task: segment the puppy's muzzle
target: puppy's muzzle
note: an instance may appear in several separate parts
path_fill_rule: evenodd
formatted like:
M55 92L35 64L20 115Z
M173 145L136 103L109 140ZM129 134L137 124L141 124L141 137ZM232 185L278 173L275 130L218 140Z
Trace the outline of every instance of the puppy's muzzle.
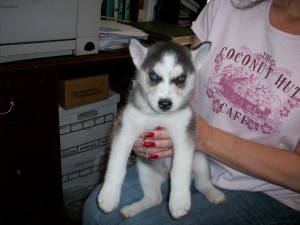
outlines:
M164 111L167 111L171 109L172 105L172 101L169 99L162 99L158 101L159 108Z

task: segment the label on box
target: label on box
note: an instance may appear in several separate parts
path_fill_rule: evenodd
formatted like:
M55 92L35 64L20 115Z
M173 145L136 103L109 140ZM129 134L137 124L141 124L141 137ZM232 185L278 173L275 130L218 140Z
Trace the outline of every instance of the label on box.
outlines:
M102 146L106 146L108 138L109 137L103 137L105 138L98 139L94 141L82 144L83 145L73 146L67 149L62 149L61 152L61 158L64 158L79 154L84 152L89 151Z
M87 104L106 99L108 98L108 91L109 87L108 76L107 74L103 75L93 76L74 79L66 80L59 82L59 104L66 109L68 109Z

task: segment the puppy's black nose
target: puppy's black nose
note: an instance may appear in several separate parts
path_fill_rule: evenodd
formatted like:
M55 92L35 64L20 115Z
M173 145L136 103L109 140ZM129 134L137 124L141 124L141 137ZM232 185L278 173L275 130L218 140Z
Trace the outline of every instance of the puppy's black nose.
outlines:
M169 99L163 99L159 100L158 104L160 109L164 111L165 111L169 110L172 106L172 101Z

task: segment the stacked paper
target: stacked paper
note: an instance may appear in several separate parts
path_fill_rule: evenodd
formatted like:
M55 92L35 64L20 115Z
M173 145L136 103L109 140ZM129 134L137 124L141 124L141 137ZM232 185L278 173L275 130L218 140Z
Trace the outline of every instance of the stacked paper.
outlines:
M101 20L100 26L99 39L99 50L112 50L124 48L127 48L129 43L129 39L133 37L140 39L146 39L148 38L148 34L143 31L139 29L126 24L123 24L115 21L107 20Z

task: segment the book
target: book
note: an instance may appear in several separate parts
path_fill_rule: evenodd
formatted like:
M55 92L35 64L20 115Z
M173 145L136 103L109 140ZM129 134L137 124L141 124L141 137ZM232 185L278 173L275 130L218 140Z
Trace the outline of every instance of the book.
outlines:
M113 18L114 16L114 0L107 0L106 5L106 16L109 17Z
M114 19L118 19L118 4L119 0L114 0Z
M125 18L125 2L126 4L125 0L119 0L118 3L118 19L120 20L124 20Z
M130 0L130 5L129 20L135 22L139 21L138 20L139 3L139 0Z
M183 27L173 24L163 22L155 20L151 21L141 22L129 23L133 26L144 31L149 34L149 39L155 40L159 40L172 41L179 44L183 45L187 45L191 44L192 40L195 35L191 28L189 27Z
M101 7L101 14L102 16L106 16L107 2L107 0L103 0Z
M130 4L131 0L126 0L125 3L125 12L124 17L125 21L130 21Z
M138 2L138 21L143 21L144 6L144 0L138 0L139 4Z
M143 11L143 21L150 21L154 19L154 15L156 2L152 0L144 0Z

